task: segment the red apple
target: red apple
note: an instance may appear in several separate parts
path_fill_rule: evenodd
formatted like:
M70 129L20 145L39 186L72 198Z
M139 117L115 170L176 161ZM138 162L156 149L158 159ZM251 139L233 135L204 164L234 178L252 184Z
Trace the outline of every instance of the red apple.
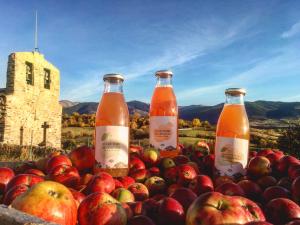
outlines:
M45 181L37 184L30 189L26 192L16 198L12 203L12 207L16 209L24 212L41 218L47 221L57 223L63 225L75 225L77 218L77 208L76 203L73 197L71 192L63 185L59 183L51 181Z
M111 193L115 188L115 183L113 177L109 174L105 172L99 172L97 176L96 174L90 181L87 186L87 192L89 193L98 192L102 192Z
M29 186L27 187L31 187L36 184L45 180L42 177L31 174L19 174L12 178L7 185L5 191L6 192L11 188L18 185L22 185L23 184Z
M280 175L287 175L288 169L291 165L296 164L300 164L299 160L296 158L292 156L285 156L283 157L279 160L276 168Z
M288 175L290 178L292 174L295 170L300 169L300 164L292 164L294 165L290 165L288 171Z
M133 193L127 189L123 188L119 188L117 189L116 189L112 192L112 196L117 200L122 203L134 202L135 200Z
M5 193L3 201L3 204L8 205L10 205L16 197L17 197L28 190L29 188L28 186L24 185L19 185L15 186L11 188Z
M7 167L0 167L0 196L3 192L4 193L6 186L9 182L15 175L13 170Z
M218 192L209 192L201 195L197 198L189 208L187 213L186 220L186 225L197 225L201 220L201 224L213 225L226 224L244 224L248 222L257 221L265 221L264 215L259 207L253 202L245 198L238 196L227 196L222 194Z
M165 180L166 180L168 184L171 184L177 182L178 178L178 167L176 166L174 167L172 167L165 169L164 174L163 176Z
M178 174L179 180L178 178L178 183L184 185L184 186L188 186L188 185L197 175L196 171L195 170L191 165L185 164L180 164L182 165L178 166Z
M89 173L85 173L87 174L83 174L80 180L80 185L87 185L89 181L93 178L93 175Z
M188 163L190 160L187 156L183 155L178 155L172 159L174 160L174 161L176 165L180 165Z
M128 188L131 184L135 183L135 179L131 178L133 177L126 176L125 177L121 177L117 179L123 184L124 188Z
M261 190L264 190L269 187L271 186L275 186L277 183L276 177L275 179L273 176L264 176L260 178L255 182L263 189Z
M173 194L176 190L177 189L182 187L182 185L175 183L170 185L169 185L167 189L167 195L170 196L172 195L170 194Z
M80 203L84 200L86 196L82 193L74 189L70 188L69 189L71 192L74 198L74 199L76 202L77 207L79 207Z
M215 156L214 154L210 154L206 156L203 159L203 167L206 172L206 174L211 175L213 174L215 160Z
M142 215L137 215L139 216L135 216L131 218L128 222L128 225L155 225L155 224L149 217Z
M182 206L183 207L185 212L186 212L188 208L197 197L197 195L191 190L187 188L182 187L177 189L169 196L172 198L176 199Z
M115 185L115 189L120 188L124 188L124 185L120 182L122 181L118 181L120 180L114 178Z
M238 184L232 183L223 183L223 184L218 186L215 190L217 192L219 192L225 195L232 196L245 196L245 194L243 190Z
M254 182L250 180L241 180L243 181L239 181L238 184L243 190L245 194L246 197L256 201L260 200L262 192L262 190L259 185Z
M163 178L155 176L154 176L147 179L144 184L148 189L151 196L156 195L154 194L159 194L164 192L166 188L166 184Z
M250 160L247 170L247 174L252 177L258 178L264 176L266 176L270 174L272 170L271 169L271 164L267 157L261 156L256 156Z
M148 178L152 176L160 176L160 169L157 167L152 167L148 169L147 172L146 177Z
M298 169L300 169L300 164L294 164L290 166L289 165L288 174L289 178L293 179L292 180L296 178L297 176L297 174L298 172L296 172ZM294 175L295 171L296 173L296 175L295 173Z
M72 162L71 161L67 156L63 155L57 155L59 156L55 156L49 159L47 163L46 168L47 173L48 173L57 166L61 165L65 165L72 166Z
M298 169L294 170L291 174L290 179L293 180L297 178L298 177L300 177L300 169Z
M284 155L284 152L278 149L273 149L273 152L277 155L281 157L285 156Z
M266 204L265 211L268 221L276 225L279 225L287 223L293 220L300 219L300 208L296 203L291 200L284 198L279 198L271 200L267 205Z
M143 201L149 197L149 192L147 188L144 184L140 183L135 183L131 185L128 188L128 190L132 192L134 196L136 201Z
M281 153L277 153L273 152L275 153L271 153L265 156L270 162L272 167L275 167L281 158L284 156L282 152L282 155Z
M43 173L41 170L37 169L28 169L23 173L28 174L33 174L41 177L45 177L44 171Z
M78 221L80 225L126 225L127 221L127 215L125 210L119 202L108 194L103 192L98 192L91 194L84 199L81 203L78 210Z
M61 183L68 187L75 187L79 184L80 180L80 176L77 169L75 167L67 165L59 165L54 168L49 172L49 176L51 180Z
M286 189L284 187L278 186L271 186L273 187L268 187L263 193L263 198L266 203L276 198L289 198L290 194L290 192Z
M217 187L220 185L222 185L223 183L227 183L231 182L229 183L234 183L234 181L232 177L226 176L218 176L214 181L214 186Z
M130 156L129 165L129 169L130 169L129 173L131 173L137 170L145 169L146 168L144 162L142 160L135 156L131 157Z
M260 150L257 154L257 156L264 156L264 157L268 155L269 154L274 153L272 149L262 149L264 150Z
M198 175L190 182L189 186L189 190L190 189L195 193L198 195L208 192L210 192L214 190L214 186L212 181L210 177L205 175Z
M184 210L181 204L176 200L174 198L166 197L161 202L158 211L158 218L159 224L163 225L167 224L178 225L184 225L185 215Z
M193 167L197 175L198 175L200 174L205 172L201 171L200 172L200 168L196 162L191 162L193 161L187 163L187 165L189 165Z
M94 153L93 149L92 149L87 146L82 146L80 147L75 149L70 152L69 156L74 166L80 171L91 169L93 168L95 159Z
M297 203L300 204L300 177L297 178L293 181L291 189L292 195L293 200Z
M145 169L137 169L139 170L134 170L129 173L129 174L132 178L138 182L144 182L144 181L147 177L147 170Z

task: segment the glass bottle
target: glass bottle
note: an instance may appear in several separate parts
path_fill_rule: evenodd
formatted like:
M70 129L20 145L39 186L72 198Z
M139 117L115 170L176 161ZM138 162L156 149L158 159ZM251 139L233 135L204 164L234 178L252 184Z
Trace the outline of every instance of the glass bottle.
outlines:
M156 72L157 81L155 89L152 98L150 106L150 145L159 150L161 157L175 157L179 151L177 146L178 144L178 109L175 95L173 89L172 83L172 79L173 73L168 70L162 70Z
M217 176L225 176L236 177L240 176L245 175L245 169L247 165L248 160L249 148L249 140L250 136L249 131L249 123L247 115L244 104L244 97L246 93L246 90L241 88L230 88L225 90L226 98L226 102L224 106L218 121L216 134L215 155L215 167Z
M96 113L95 134L95 163L94 172L103 171L110 173L114 177L120 177L128 175L128 163L129 155L128 151L129 147L129 114L127 105L123 93L123 83L124 79L121 74L107 74L103 76L104 84L104 91Z

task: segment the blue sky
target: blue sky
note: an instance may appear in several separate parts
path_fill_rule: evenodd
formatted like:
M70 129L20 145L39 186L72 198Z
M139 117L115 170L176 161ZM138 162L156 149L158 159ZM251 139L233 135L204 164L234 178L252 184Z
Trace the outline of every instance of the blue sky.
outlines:
M300 101L300 1L259 1L237 1L159 0L61 1L57 0L41 1L8 1L0 0L0 86L5 87L7 56L13 51L29 51L33 50L34 12L37 8L39 15L39 48L46 58L61 70L61 98L76 101L99 101L102 91L102 75L111 72L122 72L126 79L124 85L126 100L138 100L149 102L155 85L154 71L161 69L171 69L174 73L174 88L180 105L200 104L213 105L224 101L224 90L229 87L245 87L248 92L245 100Z

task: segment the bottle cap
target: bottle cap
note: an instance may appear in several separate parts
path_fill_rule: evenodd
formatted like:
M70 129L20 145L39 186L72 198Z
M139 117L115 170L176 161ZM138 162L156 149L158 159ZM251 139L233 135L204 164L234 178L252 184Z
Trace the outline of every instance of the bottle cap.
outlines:
M124 81L124 78L122 74L118 73L108 73L110 74L106 74L103 76L103 80L105 81L107 80L112 81L119 80Z
M173 75L172 71L168 70L160 70L156 72L155 75L156 76L164 78L172 77Z
M246 94L246 90L243 88L229 88L225 90L225 94L234 95L232 96L238 95L242 95L240 94L244 95Z

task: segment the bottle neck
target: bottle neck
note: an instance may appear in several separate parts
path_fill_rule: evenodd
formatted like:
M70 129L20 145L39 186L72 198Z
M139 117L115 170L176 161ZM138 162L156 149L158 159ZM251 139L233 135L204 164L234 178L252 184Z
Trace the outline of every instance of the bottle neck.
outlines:
M159 77L158 75L157 80L156 87L172 87L172 77Z
M240 94L241 95L232 95L226 94L226 104L235 104L244 105L244 95Z
M123 93L123 81L117 80L119 81L112 81L114 82L106 80L104 83L104 93L108 93L112 92L117 93Z

